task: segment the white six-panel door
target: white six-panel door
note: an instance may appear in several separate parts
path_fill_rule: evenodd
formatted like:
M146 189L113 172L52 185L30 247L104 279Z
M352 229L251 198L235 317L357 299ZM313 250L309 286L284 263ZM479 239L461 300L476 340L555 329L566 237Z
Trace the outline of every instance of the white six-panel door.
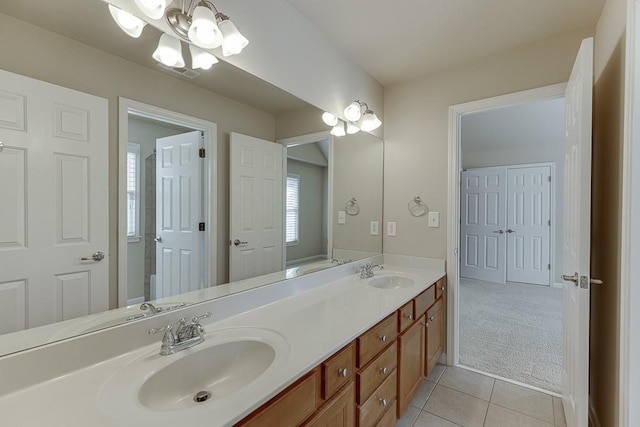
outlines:
M230 282L266 274L281 270L283 263L284 232L283 227L283 178L282 163L284 147L279 144L236 133L231 133L230 176Z
M582 43L567 86L565 95L566 109L565 176L565 229L563 242L563 404L568 427L587 427L588 421L589 357L590 293L590 243L592 108L593 70L593 38L585 39ZM577 280L569 280L573 275Z
M0 334L21 330L107 310L109 289L108 272L108 100L0 70L0 212ZM106 254L104 259L94 262L92 255L99 252Z
M202 165L198 150L202 147L202 136L200 130L187 133L156 139L156 299L201 289L201 244L204 235L198 229L202 217L201 176Z
M505 283L505 253L506 243L504 234L506 206L506 179L505 168L487 168L462 172L461 231L461 252L460 275L464 277L499 283Z
M550 166L537 167L507 168L507 281L545 285L549 286L550 274L550 254L551 174Z

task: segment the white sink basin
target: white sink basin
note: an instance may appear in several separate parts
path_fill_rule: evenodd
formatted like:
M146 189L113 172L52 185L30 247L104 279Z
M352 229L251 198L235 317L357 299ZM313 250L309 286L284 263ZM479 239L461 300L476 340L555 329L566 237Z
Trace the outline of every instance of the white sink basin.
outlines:
M369 280L368 285L374 287L381 289L395 290L409 287L413 286L417 283L416 280L410 277L406 276L394 275L390 274L388 275L383 275L377 276Z
M142 405L157 411L168 411L179 410L206 404L219 398L231 396L249 385L269 368L273 362L276 354L273 347L261 341L246 340L224 343L199 350L194 346L194 352L171 363L149 377L139 390L138 399ZM197 403L195 399L202 400Z

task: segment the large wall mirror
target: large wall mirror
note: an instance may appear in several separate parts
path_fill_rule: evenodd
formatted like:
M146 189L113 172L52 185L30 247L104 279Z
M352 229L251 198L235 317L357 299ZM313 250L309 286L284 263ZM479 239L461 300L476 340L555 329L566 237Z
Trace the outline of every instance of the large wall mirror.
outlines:
M223 61L206 71L162 69L151 57L161 33L148 25L139 39L128 38L114 23L104 2L97 0L62 0L54 2L1 1L0 6L0 138L4 148L0 153L0 312L0 356L150 315L152 309L141 310L141 303L148 302L164 310L323 270L332 266L381 253L383 141L365 132L334 138L321 120L321 110ZM36 224L50 224L52 237L57 226L79 231L80 239L49 243L35 251L32 239L47 237L33 232ZM38 97L44 92L28 87L43 83L62 88L52 96L55 111L34 113L31 108L44 108ZM102 150L93 161L87 155L67 152L80 140L88 146L99 143ZM97 97L97 107L76 107L68 89ZM46 121L37 137L29 134L49 112L58 118L59 127ZM58 196L36 200L35 184L52 185L39 192ZM96 197L105 197L100 216L91 217ZM54 166L40 169L28 163L39 156ZM21 128L9 125L21 118L26 125ZM97 247L95 241L102 230L105 238ZM77 125L84 138L73 137ZM57 170L51 156L61 161ZM58 133L48 140L51 127ZM48 152L37 152L49 144Z

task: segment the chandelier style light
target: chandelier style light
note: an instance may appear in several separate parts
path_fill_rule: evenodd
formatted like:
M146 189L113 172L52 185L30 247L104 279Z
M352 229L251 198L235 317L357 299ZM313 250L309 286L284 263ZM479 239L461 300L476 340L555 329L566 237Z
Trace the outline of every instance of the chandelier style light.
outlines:
M332 127L331 134L335 136L343 136L347 134L355 134L361 130L370 132L380 127L382 123L376 115L368 106L366 103L356 100L349 104L344 110L344 116L346 121L341 120L332 113L326 112L322 113L322 119L325 124Z
M181 68L185 66L182 50L181 40L188 43L192 61L192 68L208 69L218 61L217 57L202 49L213 49L221 47L223 56L228 56L238 54L250 43L238 30L228 16L218 11L215 5L210 0L177 0L181 7L169 7L171 0L133 0L138 9L147 17L154 20L165 19L175 34L163 34L160 38L157 48L153 54L153 58L167 66ZM133 14L109 4L110 13L117 25L130 37L139 38L146 22Z

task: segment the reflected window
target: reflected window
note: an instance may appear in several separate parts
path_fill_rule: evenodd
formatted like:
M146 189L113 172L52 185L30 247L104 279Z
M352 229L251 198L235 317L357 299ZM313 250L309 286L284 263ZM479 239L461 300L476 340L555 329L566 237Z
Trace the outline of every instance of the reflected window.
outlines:
M140 145L135 143L128 143L127 150L127 235L128 241L132 241L136 242L140 240L140 151Z
M297 245L299 241L299 200L300 176L295 174L287 174L286 191L286 245Z

